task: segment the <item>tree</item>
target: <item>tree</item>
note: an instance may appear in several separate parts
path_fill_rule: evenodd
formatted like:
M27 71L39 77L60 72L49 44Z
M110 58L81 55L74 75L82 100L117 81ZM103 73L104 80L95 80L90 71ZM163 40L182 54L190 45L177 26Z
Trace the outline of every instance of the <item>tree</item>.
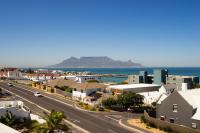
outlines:
M117 104L117 100L113 99L115 98L110 97L107 99L102 101L102 104L107 107L112 108L110 107Z
M46 121L46 123L37 125L37 123L34 123L33 128L32 126L33 130L34 131L35 131L39 133L54 133L54 131L69 131L69 127L63 124L62 125L62 121L65 117L63 112L60 112L52 110L50 114L49 115L45 113L45 117L44 118Z
M8 126L13 126L17 120L15 115L12 114L12 112L7 110L5 115L3 116L1 116L0 121L2 123Z
M142 95L131 92L124 92L123 94L119 95L118 94L117 102L120 106L121 104L121 107L127 109L132 106L139 106L143 104L144 95L143 97Z

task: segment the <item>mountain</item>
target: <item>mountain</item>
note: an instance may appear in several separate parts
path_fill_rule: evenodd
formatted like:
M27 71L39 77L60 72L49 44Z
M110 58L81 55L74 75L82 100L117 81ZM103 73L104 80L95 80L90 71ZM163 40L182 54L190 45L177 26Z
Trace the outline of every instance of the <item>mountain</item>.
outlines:
M67 59L58 64L49 66L51 68L122 68L135 67L139 67L143 66L141 64L132 62L131 60L125 61L114 60L106 56L102 56L104 57L83 57L79 58L73 57Z

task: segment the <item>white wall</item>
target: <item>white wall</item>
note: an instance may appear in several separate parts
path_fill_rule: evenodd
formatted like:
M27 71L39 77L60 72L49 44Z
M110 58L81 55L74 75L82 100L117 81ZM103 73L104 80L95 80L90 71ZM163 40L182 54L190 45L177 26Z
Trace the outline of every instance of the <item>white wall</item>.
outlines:
M7 111L11 111L13 115L14 115L18 118L23 118L21 119L26 118L30 118L30 112L26 111L22 109L19 109L15 107L11 107L9 108L1 108L0 111L0 117L5 115Z
M13 79L23 79L22 73L20 71L16 70L17 71L8 71L8 78Z
M85 92L82 93L81 91L73 91L72 94L73 99L77 100L81 100L81 101L87 96Z
M89 89L85 91L82 92L78 90L76 91L73 90L72 95L73 99L78 100L79 100L83 101L84 98L94 92L100 91L102 89L96 88L94 89Z
M22 118L26 117L24 118L30 118L30 112L25 110L24 107L24 103L21 101L1 101L0 104L0 117L5 115L7 111L11 111L16 117Z

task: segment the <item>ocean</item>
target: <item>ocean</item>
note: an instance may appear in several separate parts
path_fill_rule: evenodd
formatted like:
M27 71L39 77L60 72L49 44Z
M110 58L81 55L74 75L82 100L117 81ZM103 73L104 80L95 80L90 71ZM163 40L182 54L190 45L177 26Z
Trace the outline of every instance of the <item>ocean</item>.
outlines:
M139 74L139 71L146 70L144 71L148 71L149 74L153 74L153 70L156 69L168 69L170 75L174 75L191 76L199 76L200 78L200 67L164 67L166 68L158 67L147 67L143 68L46 68L44 69L55 70L71 71L82 72L86 71L88 72L92 72L98 74L125 74L129 75L134 74ZM101 79L103 80L101 81L108 82L115 82L119 83L124 81L128 79L126 78L122 78L110 77L106 77Z

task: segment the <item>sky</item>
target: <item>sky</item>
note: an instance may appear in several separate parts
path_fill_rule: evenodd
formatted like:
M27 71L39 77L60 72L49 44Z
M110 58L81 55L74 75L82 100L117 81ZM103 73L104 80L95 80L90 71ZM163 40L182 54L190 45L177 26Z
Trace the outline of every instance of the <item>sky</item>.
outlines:
M76 57L89 56L108 56L114 59L126 61L130 59L134 62L140 63L145 66L197 67L200 67L200 63L199 59L200 55L200 0L0 0L0 67L41 67L56 64L72 56Z

